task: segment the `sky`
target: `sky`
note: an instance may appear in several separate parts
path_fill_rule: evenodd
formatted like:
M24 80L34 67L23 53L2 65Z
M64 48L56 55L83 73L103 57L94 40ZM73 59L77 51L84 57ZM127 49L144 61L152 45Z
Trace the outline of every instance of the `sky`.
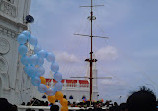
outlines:
M133 91L138 90L141 86L145 86L153 90L158 97L158 83L157 79L158 67L157 69L158 63L158 13L157 15L158 6L157 8L158 1L156 0L93 0L94 5L105 5L100 7L94 7L93 12L94 16L96 16L96 19L93 23L93 35L109 37L109 39L93 38L93 51L98 62L97 63L98 77L112 77L111 81L107 79L102 79L98 80L99 96L100 99L117 101L118 103L125 102L127 98L131 93ZM87 18L90 14L90 8L82 8L79 6L85 6L90 5L90 0L32 0L30 14L34 17L35 21L30 26L32 33L38 40L38 42L42 48L46 50L55 54L56 60L59 65L60 69L59 71L63 74L63 79L69 79L73 76L85 76L87 69L87 63L83 61L89 57L90 47L90 38L88 37L75 36L74 33L85 34L90 34L90 22ZM49 77L49 73L50 67L48 63L46 63L47 75L46 73L45 77Z

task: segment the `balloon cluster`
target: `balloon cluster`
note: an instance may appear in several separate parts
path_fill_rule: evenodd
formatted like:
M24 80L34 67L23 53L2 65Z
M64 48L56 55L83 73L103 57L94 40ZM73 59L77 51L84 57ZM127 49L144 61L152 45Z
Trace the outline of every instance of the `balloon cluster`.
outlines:
M31 35L30 31L26 30L19 34L17 40L19 44L18 51L21 56L21 62L24 66L24 70L27 75L31 78L31 82L33 85L38 87L38 91L41 93L46 93L44 94L48 95L48 101L54 104L55 100L60 100L61 106L62 104L61 111L68 111L68 102L67 100L63 98L63 95L61 91L62 89L63 84L61 82L62 78L62 74L59 72L59 66L55 61L55 56L53 53L45 51L46 50L41 49L41 48L38 44L37 38ZM46 80L43 76L45 72L45 68L43 66L45 58L48 62L52 63L51 64L51 68L50 66L52 72L54 72L54 77L55 81L57 81L53 88L46 85ZM31 45L34 49L33 48L34 54L30 56L27 54L29 49L28 50L27 44Z

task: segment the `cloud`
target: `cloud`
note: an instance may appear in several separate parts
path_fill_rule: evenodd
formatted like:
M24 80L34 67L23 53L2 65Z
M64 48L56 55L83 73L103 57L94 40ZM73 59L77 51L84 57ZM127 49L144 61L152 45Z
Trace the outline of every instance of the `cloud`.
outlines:
M80 62L79 58L73 54L70 54L66 52L57 52L56 54L55 52L57 62L71 63L76 63Z
M127 84L125 82L118 80L113 79L111 80L102 80L101 83L103 85L107 85L110 86L108 85L113 86L111 85L116 86L125 86Z
M100 60L116 60L118 57L118 53L116 48L111 46L107 46L107 47L100 48L96 53L96 57Z

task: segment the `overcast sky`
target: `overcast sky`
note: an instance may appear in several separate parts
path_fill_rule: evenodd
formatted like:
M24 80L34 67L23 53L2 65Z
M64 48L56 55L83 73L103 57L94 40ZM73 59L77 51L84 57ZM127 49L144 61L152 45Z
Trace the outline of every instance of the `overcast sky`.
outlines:
M150 88L158 95L158 80L157 82L158 74L158 12L158 0L94 0L94 5L104 5L104 7L98 7L94 8L94 15L97 18L94 22L93 34L100 36L107 36L111 39L106 39L94 38L93 44L94 43L93 47L95 55L98 60L97 65L98 73L98 77L104 77L109 76L113 78L112 80L105 80L101 79L98 83L99 91L99 98L107 99L111 99L114 101L125 102L131 91L137 90L140 86L144 85ZM34 17L35 21L31 26L32 34L38 38L38 41L42 48L46 50L54 53L57 61L60 67L60 71L63 75L63 79L68 79L72 76L85 76L87 68L84 60L89 57L90 45L90 38L86 37L81 37L73 35L75 33L86 34L90 34L90 23L87 19L88 16L90 16L90 8L81 8L78 6L90 5L90 0L32 0L31 8L30 13ZM49 66L46 67L49 69Z

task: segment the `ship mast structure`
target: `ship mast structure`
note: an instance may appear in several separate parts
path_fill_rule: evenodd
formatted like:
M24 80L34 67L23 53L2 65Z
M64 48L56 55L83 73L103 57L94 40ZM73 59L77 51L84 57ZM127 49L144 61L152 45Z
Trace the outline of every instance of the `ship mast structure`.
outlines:
M93 34L93 20L96 20L96 18L97 17L93 16L93 7L101 6L105 6L103 5L93 5L93 0L91 0L91 5L89 6L79 6L82 7L90 7L90 16L88 16L88 18L90 21L91 28L90 31L91 31L90 35L82 34L73 34L76 35L83 36L87 36L91 38L91 46L90 51L89 55L90 53L90 57L91 58L87 59L84 60L90 63L90 78L89 76L90 82L90 99L89 97L90 101L90 105L92 101L92 97L93 83L93 79L111 79L111 77L107 77L97 78L93 78L92 68L93 66L93 62L97 62L97 59L93 59L93 37L102 38L106 38L106 39L110 37L95 36ZM86 78L84 77L70 77L73 78Z

